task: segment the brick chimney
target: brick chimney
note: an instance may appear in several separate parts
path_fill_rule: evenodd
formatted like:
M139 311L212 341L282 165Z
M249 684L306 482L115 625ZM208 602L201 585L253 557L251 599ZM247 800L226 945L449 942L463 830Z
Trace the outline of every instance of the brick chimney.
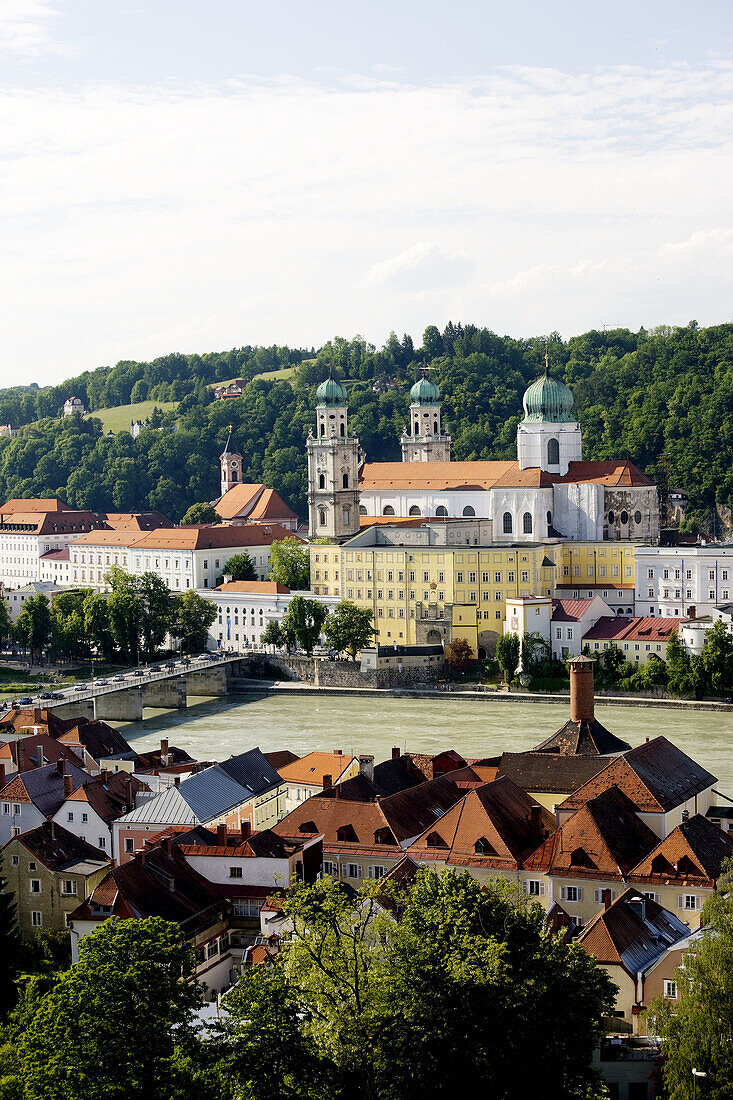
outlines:
M51 839L55 839L56 835L55 830L55 822L52 817L47 820L49 820L49 827L50 835Z
M65 758L61 758L57 760L56 767L59 774L63 775L65 772Z
M399 760L401 755L401 749L398 747L392 747L391 756L392 760Z
M240 823L240 828L242 839L246 840L249 839L252 833L252 828L250 820L242 820Z
M228 832L226 824L217 824L217 844L220 846L227 846L227 840Z
M541 839L543 835L541 805L533 804L530 809L530 820L533 834Z
M331 788L333 784L333 778L331 774L323 774L323 790L327 790Z
M166 767L169 762L169 742L167 738L161 738L160 744L161 764Z
M63 782L64 798L66 799L70 797L73 792L73 780L72 776L65 774L63 776Z
M594 717L594 660L582 655L571 660L570 673L570 719L574 722L591 722Z

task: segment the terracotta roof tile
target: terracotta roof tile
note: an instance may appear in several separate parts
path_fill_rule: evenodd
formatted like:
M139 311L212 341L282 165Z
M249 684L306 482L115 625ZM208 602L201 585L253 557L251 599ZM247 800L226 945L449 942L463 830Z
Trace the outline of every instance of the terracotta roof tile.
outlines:
M678 826L634 867L629 878L646 882L661 881L668 884L679 884L696 880L709 886L714 887L724 861L733 857L733 836L724 832L698 813Z

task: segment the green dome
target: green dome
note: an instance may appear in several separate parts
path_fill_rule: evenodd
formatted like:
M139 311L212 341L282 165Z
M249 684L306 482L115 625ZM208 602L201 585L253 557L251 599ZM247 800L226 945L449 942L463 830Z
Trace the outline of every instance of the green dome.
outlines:
M441 396L439 388L426 377L422 377L413 385L410 391L410 401L411 405L426 406L432 406L440 404Z
M347 405L347 393L343 385L335 379L330 377L317 387L316 394L316 401L317 407L341 407Z
M574 422L573 409L574 400L571 390L564 384L546 373L532 383L525 392L523 400L524 412L524 422L539 423L543 422L556 423Z

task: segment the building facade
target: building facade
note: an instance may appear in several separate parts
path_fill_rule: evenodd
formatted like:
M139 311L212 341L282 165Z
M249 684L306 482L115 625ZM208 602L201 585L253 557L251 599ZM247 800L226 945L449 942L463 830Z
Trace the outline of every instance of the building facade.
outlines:
M691 546L669 547L637 546L635 550L636 562L636 608L638 614L694 619L714 614L716 607L733 600L733 546Z
M199 592L217 606L217 618L209 628L208 648L212 650L223 649L241 652L266 648L262 640L262 636L270 622L281 623L294 596L312 594L295 592L273 581L235 581L222 584L210 590L203 590ZM336 596L318 596L319 600L330 609L339 602Z

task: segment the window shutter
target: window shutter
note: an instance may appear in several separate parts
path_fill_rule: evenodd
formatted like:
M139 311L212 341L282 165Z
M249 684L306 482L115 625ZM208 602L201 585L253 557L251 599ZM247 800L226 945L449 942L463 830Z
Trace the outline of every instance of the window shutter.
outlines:
M703 898L699 895L696 900L696 906L698 910L701 910L703 906Z
M578 902L582 901L583 895L583 889L579 887L577 889L577 898Z
M682 895L678 895L677 900L677 906L680 910L684 908L684 898Z
M524 894L528 894L529 892L529 884L527 880L526 880L522 882L522 890Z
M561 900L567 900L567 888L564 886L562 886L560 891L561 895Z
M539 889L540 895L544 895L545 893L545 884L541 879L539 882Z

